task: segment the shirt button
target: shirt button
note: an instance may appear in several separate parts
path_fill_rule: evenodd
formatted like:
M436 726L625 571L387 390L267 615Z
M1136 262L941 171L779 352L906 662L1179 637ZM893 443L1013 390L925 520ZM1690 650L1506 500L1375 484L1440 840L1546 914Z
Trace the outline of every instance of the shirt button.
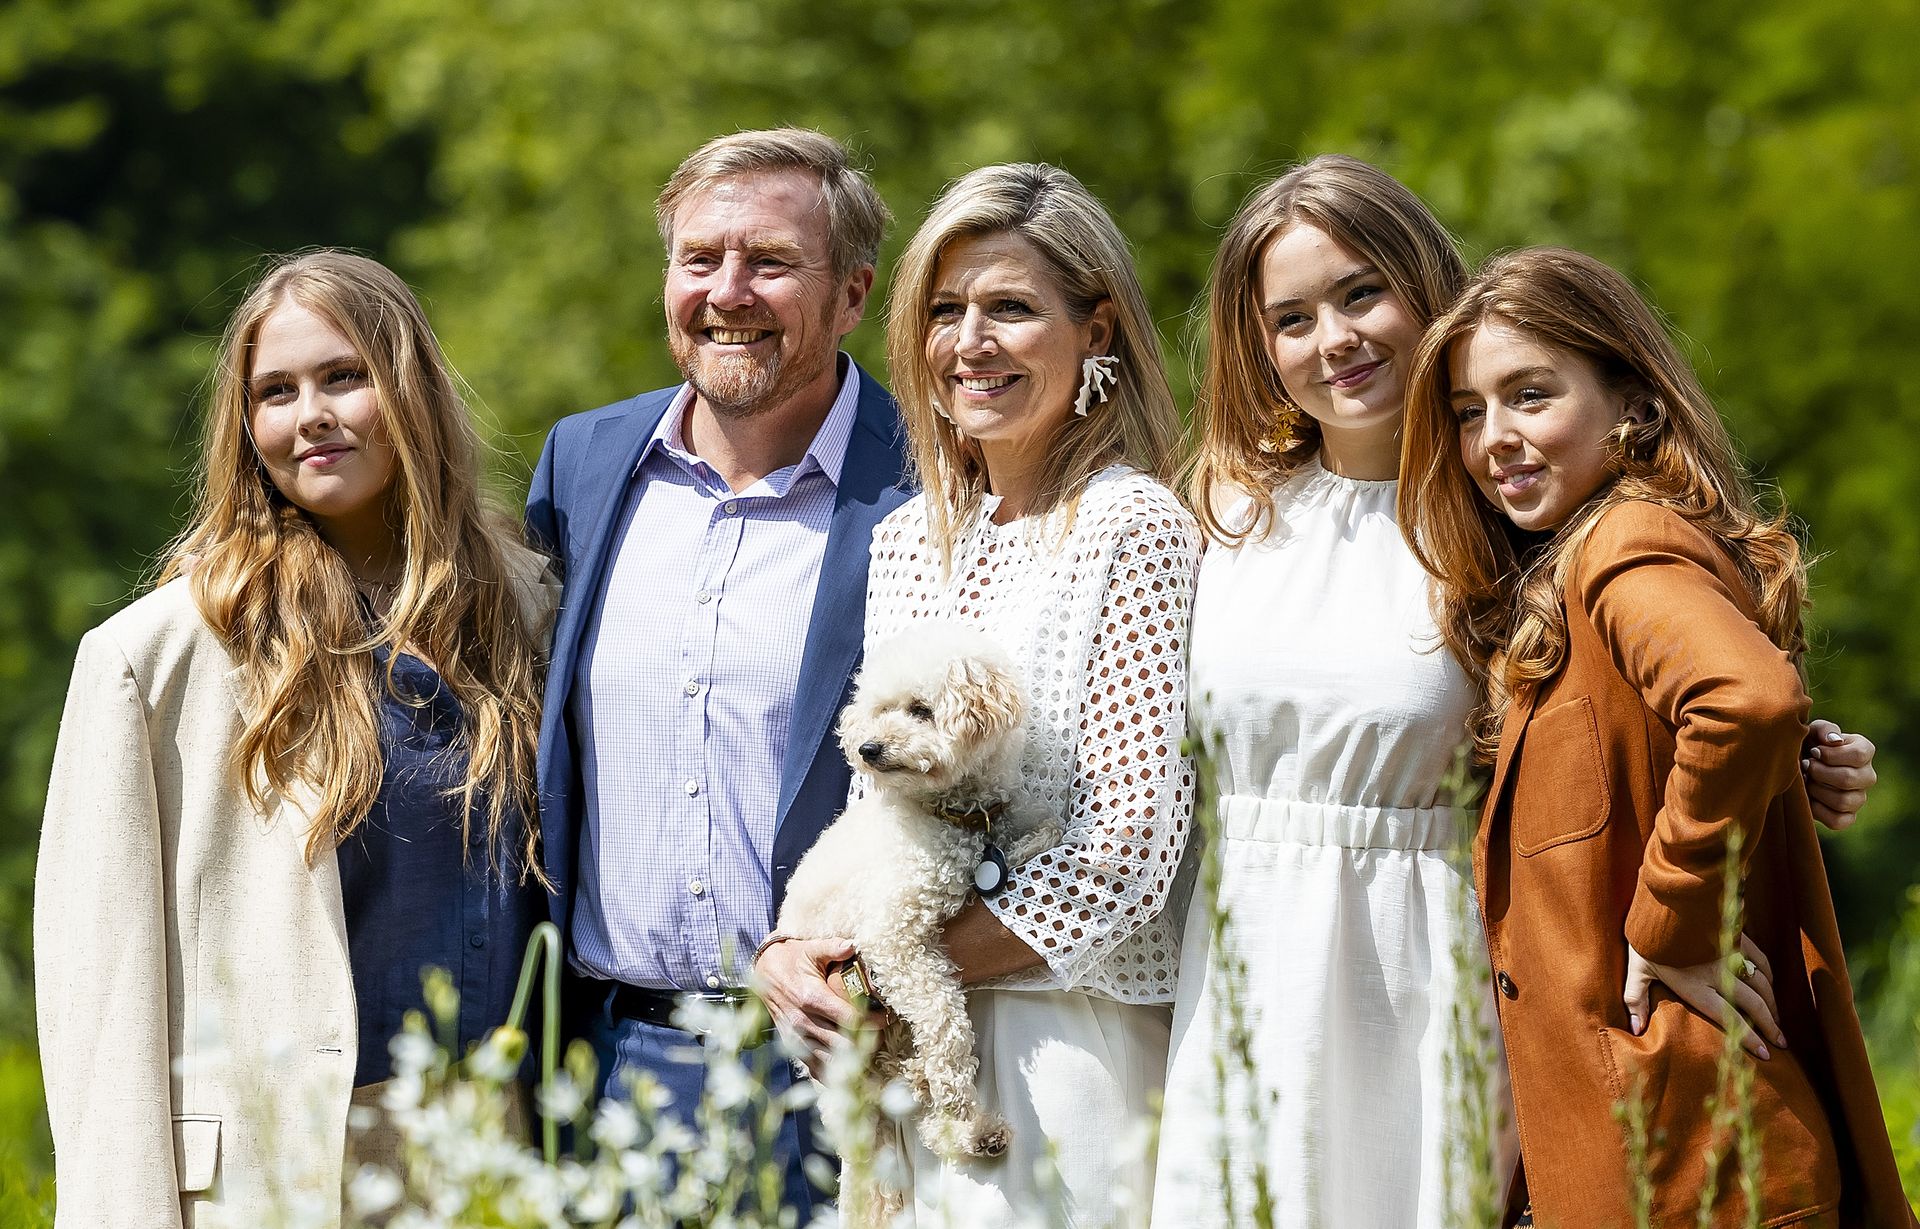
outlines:
M689 778L684 785L685 792L690 797L698 795L700 787L696 780Z
M697 696L700 691L700 682L696 679L689 679L683 686L684 694L690 697Z
M736 515L738 510L738 505L736 501L727 501L724 505L724 511L726 515L731 516Z
M477 949L485 948L486 940L485 935L480 932L475 932L469 935L469 943L472 948Z
M1510 1000L1517 998L1517 987L1506 971L1500 971L1496 977L1496 984L1501 994Z
M702 590L696 596L696 601L701 604L708 604L712 599L712 595L710 591Z
M698 878L694 878L688 884L688 890L696 897L703 895L706 889L704 881Z
M720 985L720 980L717 975L709 974L705 979L705 983L708 987L717 989Z

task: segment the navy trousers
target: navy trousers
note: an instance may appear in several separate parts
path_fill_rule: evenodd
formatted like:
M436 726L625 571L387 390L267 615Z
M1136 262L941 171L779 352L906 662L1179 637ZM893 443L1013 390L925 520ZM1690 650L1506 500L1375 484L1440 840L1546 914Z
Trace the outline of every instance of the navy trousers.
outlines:
M609 1094L623 1095L632 1072L644 1070L672 1094L672 1104L665 1111L691 1126L705 1088L706 1068L699 1037L679 1029L615 1015L606 1003L586 1006L574 1023L578 1033L591 1043L598 1063L599 1087L595 1089L595 1102ZM773 1146L775 1160L784 1168L784 1204L798 1211L798 1225L807 1225L817 1207L826 1206L829 1196L815 1188L803 1172L802 1160L816 1151L814 1112L810 1109L785 1115ZM743 1052L741 1058L752 1072L762 1072L770 1096L781 1096L796 1078L791 1062L770 1043Z

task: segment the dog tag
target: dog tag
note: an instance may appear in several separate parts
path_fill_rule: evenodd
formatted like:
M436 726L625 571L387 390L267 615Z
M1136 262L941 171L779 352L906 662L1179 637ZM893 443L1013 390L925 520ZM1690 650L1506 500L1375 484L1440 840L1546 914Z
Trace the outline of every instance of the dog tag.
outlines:
M986 843L983 849L982 858L974 872L975 889L983 896L994 895L1003 889L1008 879L1008 866L1004 855L993 843Z

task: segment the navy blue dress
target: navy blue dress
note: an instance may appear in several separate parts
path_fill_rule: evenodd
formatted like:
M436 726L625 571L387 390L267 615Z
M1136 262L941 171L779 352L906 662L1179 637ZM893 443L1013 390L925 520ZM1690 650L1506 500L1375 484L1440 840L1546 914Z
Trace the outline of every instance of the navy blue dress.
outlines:
M463 850L460 795L447 792L464 780L466 761L454 745L463 719L457 700L432 667L405 653L399 655L392 675L397 695L382 685L380 711L384 768L379 795L367 819L337 848L359 1029L356 1087L390 1077L388 1042L400 1031L406 1011L425 1008L421 974L430 965L448 970L460 995L456 1058L506 1019L527 937L546 911L545 897L536 883L518 884L518 839L503 839L502 870L489 869L483 806L476 804L471 838ZM384 681L388 653L376 649L377 670Z

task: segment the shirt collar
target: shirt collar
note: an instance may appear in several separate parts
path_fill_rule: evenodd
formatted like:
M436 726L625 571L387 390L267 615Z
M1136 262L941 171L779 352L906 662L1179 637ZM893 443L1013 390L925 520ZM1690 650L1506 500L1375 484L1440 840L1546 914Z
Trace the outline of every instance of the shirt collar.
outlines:
M797 478L811 467L818 470L837 488L856 417L860 393L860 369L843 350L837 358L841 376L837 396L792 476ZM698 460L688 447L685 434L685 419L695 394L691 385L683 382L641 452L641 465L658 449L677 456L690 466Z

